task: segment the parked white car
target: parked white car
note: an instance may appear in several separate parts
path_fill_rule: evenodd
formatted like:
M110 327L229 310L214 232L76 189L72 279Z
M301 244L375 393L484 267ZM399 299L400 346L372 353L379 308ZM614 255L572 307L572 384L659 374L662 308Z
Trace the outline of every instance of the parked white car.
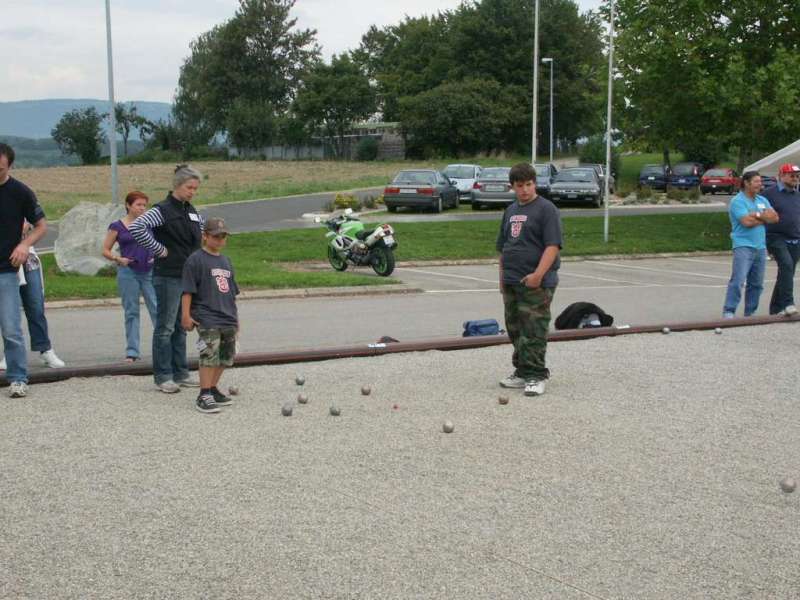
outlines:
M482 169L479 165L469 164L450 164L442 171L456 186L458 190L459 202L472 202L472 192L474 184L481 174Z

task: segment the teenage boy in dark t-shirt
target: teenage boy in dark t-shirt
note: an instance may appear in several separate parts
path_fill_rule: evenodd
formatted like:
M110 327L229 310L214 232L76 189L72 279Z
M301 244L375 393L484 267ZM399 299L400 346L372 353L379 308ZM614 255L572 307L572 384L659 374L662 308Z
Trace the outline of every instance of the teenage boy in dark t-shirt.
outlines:
M206 222L203 234L203 247L190 255L184 264L182 277L183 293L181 300L182 313L181 324L186 331L191 331L196 325L198 333L200 393L196 400L196 409L207 414L219 412L221 406L232 405L232 399L220 392L217 386L225 368L233 365L238 332L238 314L235 297L239 292L230 260L220 252L225 246L228 233L223 218L210 218Z
M9 397L21 398L27 395L27 352L22 331L21 318L22 304L19 289L19 270L28 260L31 247L45 234L47 227L45 216L32 190L26 185L10 176L9 172L16 156L12 147L0 142L0 323L7 366L6 377L9 383ZM26 220L35 227L23 240L23 224Z
M514 347L512 362L515 371L499 383L506 388L523 388L526 396L543 395L549 372L545 365L547 337L551 317L550 308L558 280L559 254L562 244L560 213L553 203L536 194L536 172L531 164L521 163L513 166L508 176L517 199L505 210L495 248L500 252L500 288L504 300L506 328Z

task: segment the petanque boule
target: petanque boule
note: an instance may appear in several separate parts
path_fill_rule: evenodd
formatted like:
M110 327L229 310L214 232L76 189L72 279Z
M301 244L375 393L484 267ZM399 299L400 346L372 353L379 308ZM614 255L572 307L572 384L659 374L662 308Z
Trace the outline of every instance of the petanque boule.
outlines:
M335 416L336 417L340 416L341 412L341 410L336 405L332 405L329 410L331 416Z
M286 417L292 416L293 410L293 405L290 403L286 403L282 405L281 410L281 414Z
M229 386L228 391L231 396L239 395L239 390L238 386L232 386Z
M445 421L442 427L443 432L447 434L452 433L454 430L454 425L451 421L447 420L449 421Z
M295 381L296 385L301 386L303 386L305 382L305 378L302 376L297 376L295 379Z
M716 334L722 334L722 329L718 327L714 330L715 335Z
M298 394L297 398L297 402L300 404L307 404L309 400L307 395L302 394Z
M371 390L370 386L366 386L366 385L361 387L361 393L362 395L367 396L371 394Z
M666 327L662 328L662 333L665 334L669 334L671 330L670 329L669 327Z
M498 399L498 403L501 405L507 405L509 402L509 398L506 396L499 396Z
M785 478L780 481L780 487L784 493L791 493L795 491L796 487L796 481L792 478Z

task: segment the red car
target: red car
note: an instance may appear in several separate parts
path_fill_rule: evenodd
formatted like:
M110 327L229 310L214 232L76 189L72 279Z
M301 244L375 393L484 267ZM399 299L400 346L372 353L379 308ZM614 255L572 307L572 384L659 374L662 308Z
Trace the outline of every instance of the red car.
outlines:
M722 192L732 194L741 187L741 179L734 169L727 168L712 168L704 173L700 183L700 190L702 194Z

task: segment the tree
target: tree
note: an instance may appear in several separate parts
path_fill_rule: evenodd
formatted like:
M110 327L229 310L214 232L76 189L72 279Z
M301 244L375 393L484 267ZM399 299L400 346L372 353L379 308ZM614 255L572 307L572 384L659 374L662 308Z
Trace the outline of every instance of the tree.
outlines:
M527 132L528 114L525 109L526 103L525 94L520 88L504 87L492 80L467 79L463 81L445 83L431 90L412 96L400 98L400 115L407 138L409 154L425 157L468 155L496 150L519 150L519 146L527 144L528 136L519 136L521 130Z
M251 150L256 151L271 143L276 136L277 128L275 109L269 102L252 102L242 98L237 98L233 103L228 113L226 121L226 128L229 140L233 145L241 150Z
M107 115L99 114L93 106L85 109L75 109L64 114L57 124L51 131L51 135L63 153L68 155L75 154L79 156L83 164L97 164L101 156L101 144L106 140L101 130L101 122Z
M709 163L719 160L726 151L737 149L740 170L757 152L771 151L795 139L800 123L800 116L794 108L800 101L800 30L797 26L796 7L793 3L777 0L765 0L756 3L746 0L676 2L669 0L617 0L618 20L618 69L626 91L623 125L629 135L644 145L678 148L689 158Z
M344 155L345 135L354 122L368 118L376 109L376 95L367 77L348 55L334 56L330 65L318 64L307 77L297 96L296 105L296 114L310 126L319 130L330 143L337 159Z
M176 102L176 117L201 132L217 133L227 130L229 113L235 108L238 112L233 122L241 122L242 108L270 105L278 116L289 109L303 76L319 59L319 48L315 42L316 30L295 30L296 20L289 17L296 0L239 0L239 6L233 18L203 34L192 43L190 56L181 67ZM268 143L269 139L259 140L259 146Z
M137 129L141 131L149 126L150 122L145 117L138 115L137 107L132 104L128 107L122 103L115 104L115 111L116 131L120 133L123 139L123 155L128 156L128 141L132 129Z

